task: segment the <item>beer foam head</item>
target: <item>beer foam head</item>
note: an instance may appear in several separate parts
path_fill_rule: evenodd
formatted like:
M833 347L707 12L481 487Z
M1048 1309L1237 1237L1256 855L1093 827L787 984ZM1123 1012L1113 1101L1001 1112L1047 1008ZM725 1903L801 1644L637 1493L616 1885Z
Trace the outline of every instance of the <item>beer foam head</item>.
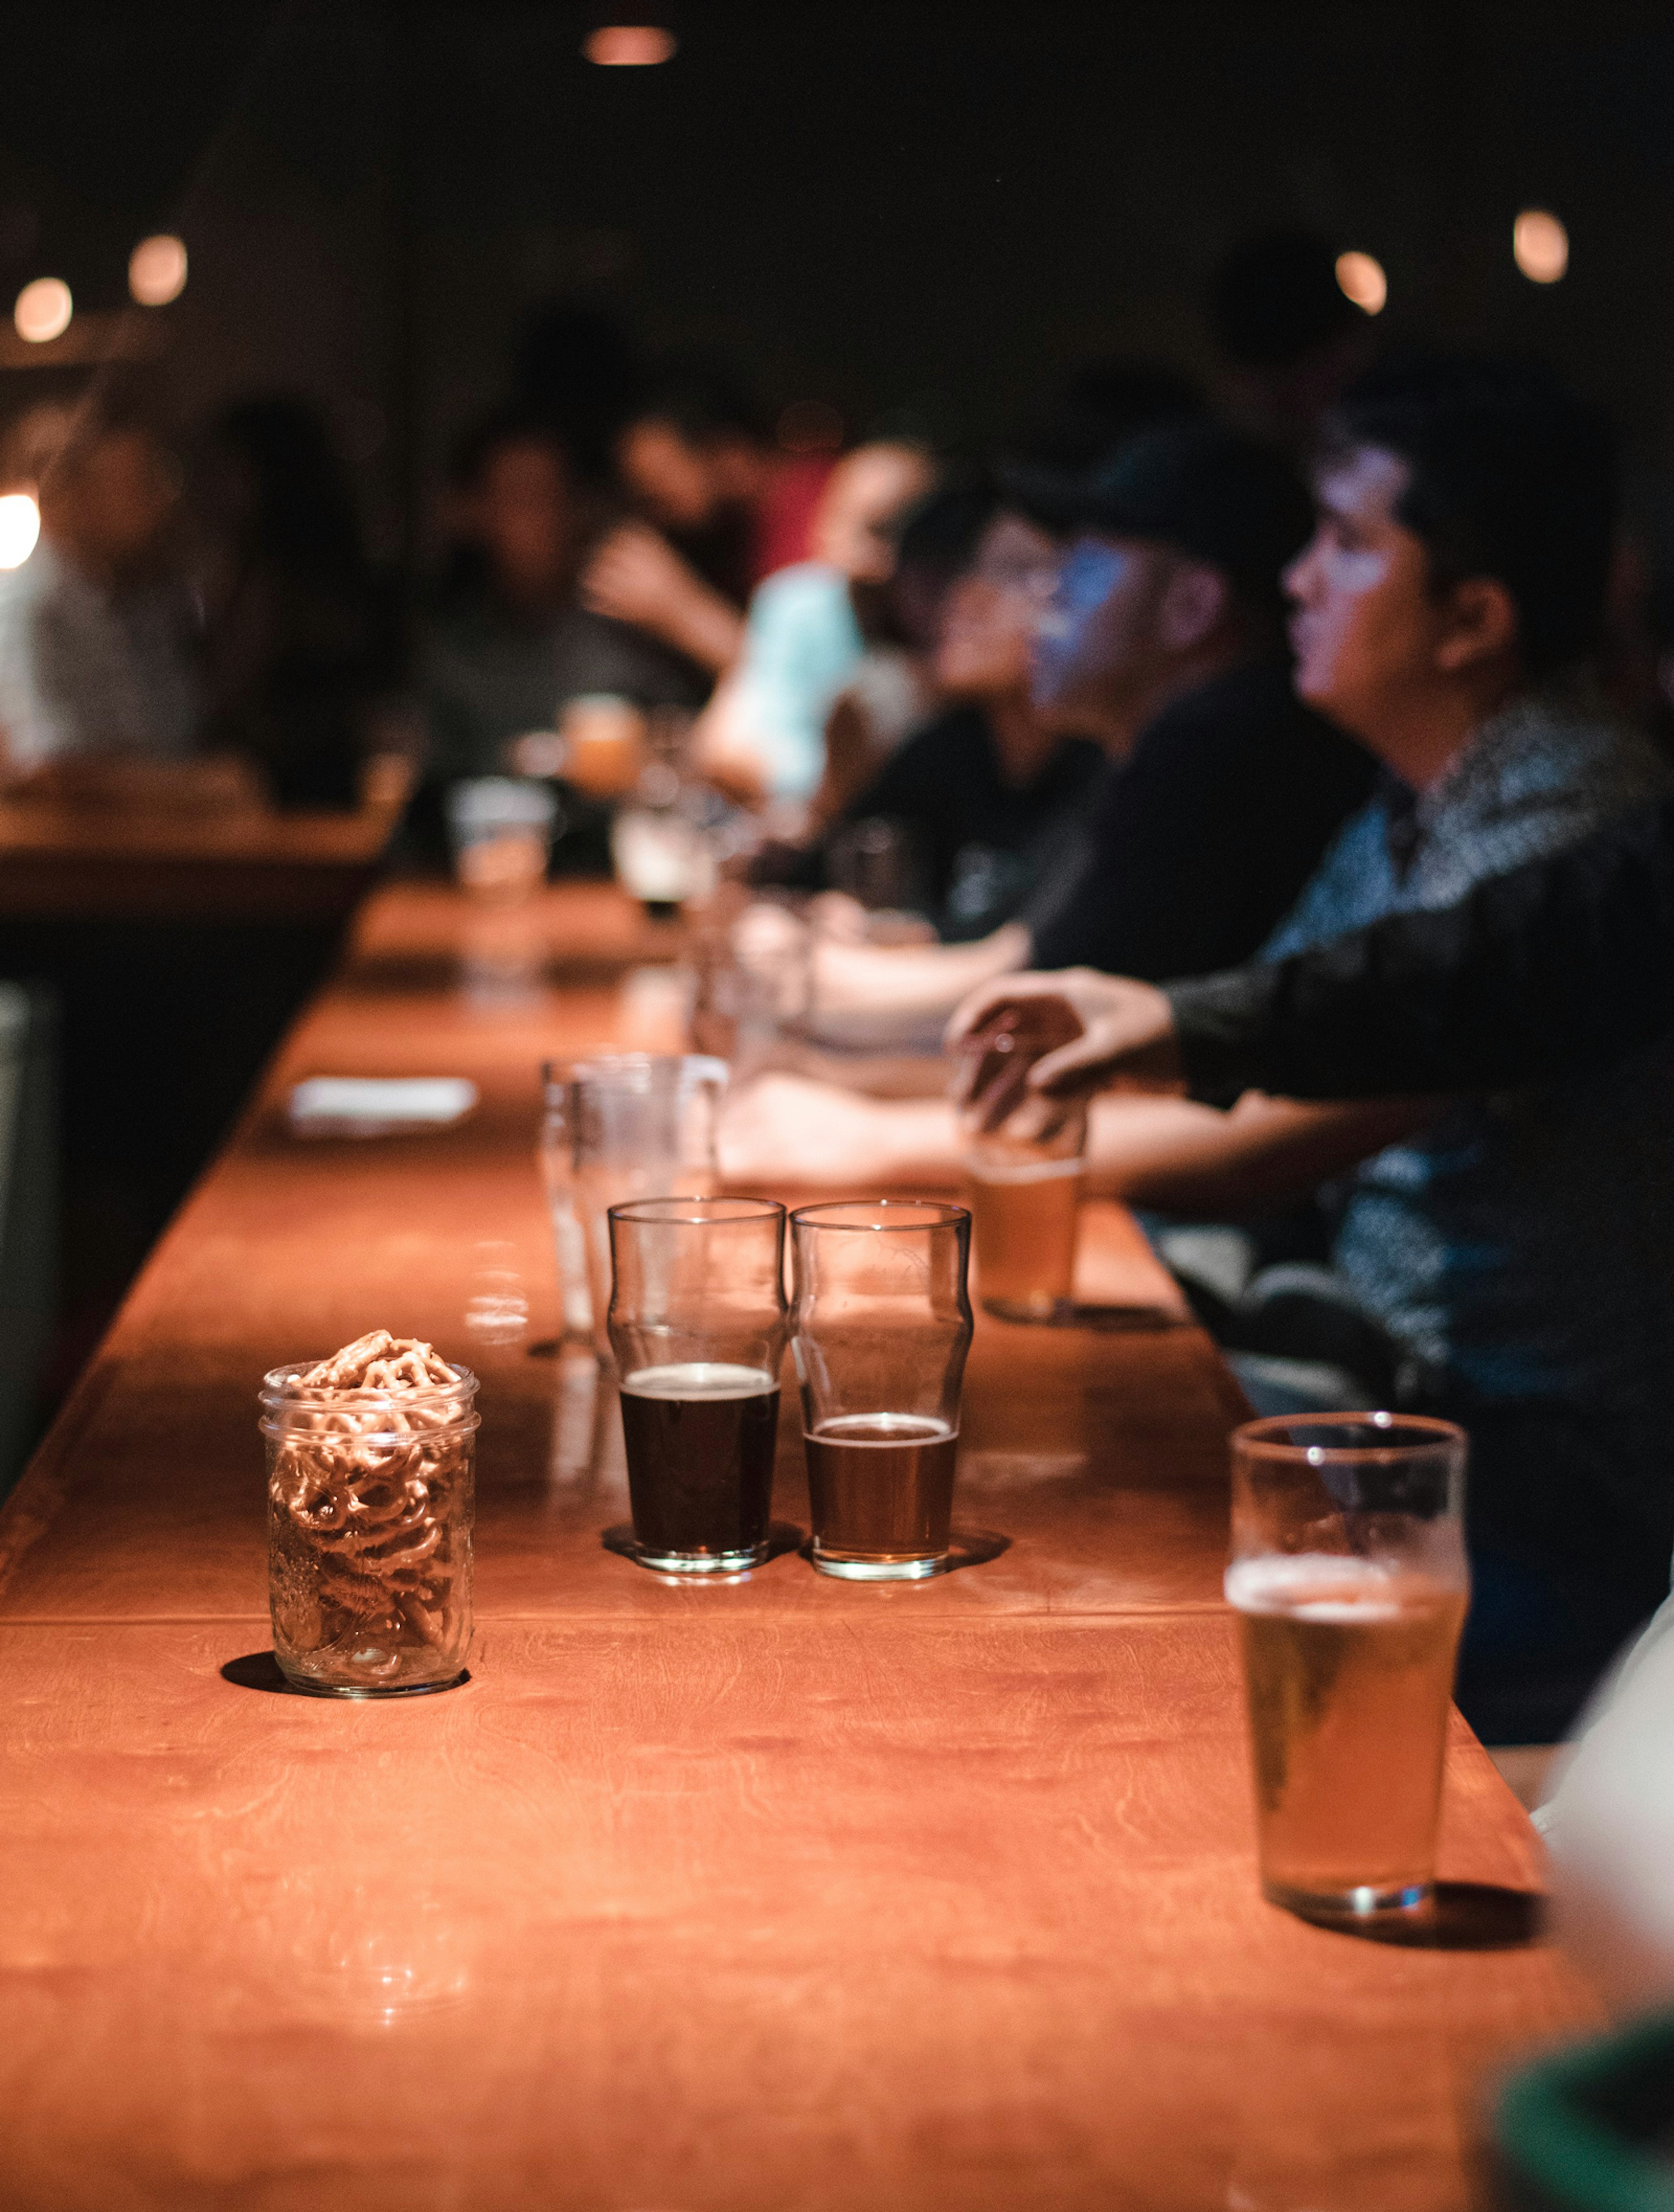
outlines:
M1234 1607L1245 1613L1279 1613L1310 1620L1351 1623L1398 1618L1411 1599L1414 1577L1380 1562L1354 1555L1306 1553L1283 1556L1272 1555L1234 1560L1226 1571L1224 1595ZM1439 1594L1425 1585L1424 1595L1432 1598Z
M779 1389L775 1377L762 1370L733 1363L691 1361L632 1370L622 1381L622 1389L635 1396L682 1401L737 1399L763 1395Z

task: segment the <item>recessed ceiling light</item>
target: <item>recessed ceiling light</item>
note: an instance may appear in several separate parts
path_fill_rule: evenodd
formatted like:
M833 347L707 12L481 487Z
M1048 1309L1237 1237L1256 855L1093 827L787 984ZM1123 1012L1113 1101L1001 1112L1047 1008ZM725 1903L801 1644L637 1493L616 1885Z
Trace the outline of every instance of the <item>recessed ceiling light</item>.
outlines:
M597 28L586 38L582 50L587 59L601 66L651 66L668 61L677 49L675 35L664 27L651 25L618 24Z

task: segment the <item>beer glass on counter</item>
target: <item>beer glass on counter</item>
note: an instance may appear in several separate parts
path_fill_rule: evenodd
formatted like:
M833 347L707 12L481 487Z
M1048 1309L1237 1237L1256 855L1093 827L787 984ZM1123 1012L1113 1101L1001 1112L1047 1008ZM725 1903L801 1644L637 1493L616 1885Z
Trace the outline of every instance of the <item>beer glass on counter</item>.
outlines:
M1234 1432L1232 1540L1225 1594L1240 1618L1263 1887L1270 1899L1315 1919L1356 1919L1422 1909L1432 1897L1445 1745L1458 1642L1470 1594L1462 1521L1466 1436L1442 1420L1380 1413L1283 1416L1252 1422Z
M918 1580L947 1567L962 1374L973 1328L967 1283L971 1217L961 1206L927 1200L831 1201L799 1208L791 1216L793 1262L792 1348L801 1393L813 1526L812 1563L826 1575L864 1581Z
M1084 1106L1030 1116L1039 1133L1023 1133L1020 1116L992 1133L975 1132L967 1137L966 1158L973 1222L979 1294L984 1309L1004 1319L1040 1322L1065 1318L1071 1309L1080 1206L1084 1191L1087 1116Z
M446 812L458 881L471 896L494 905L515 905L532 899L545 880L558 815L556 797L549 784L506 777L482 777L454 783L446 794Z
M635 1547L640 1563L664 1575L737 1574L761 1564L768 1557L771 1496L786 1316L783 1285L785 1210L775 1201L739 1197L671 1196L615 1205L608 1212L613 1279L607 1327L618 1370Z
M543 1069L544 1108L540 1152L555 1242L567 1333L593 1335L601 1357L610 1354L604 1324L612 1283L607 1209L618 1202L681 1192L709 1193L719 1186L717 1123L728 1076L725 1062L705 1054L599 1054L573 1063L546 1062Z
M1071 1310L1080 1207L1084 1193L1088 1126L1087 1106L1027 1093L1024 1081L1034 1061L1080 1034L1080 1023L1068 1009L1049 1000L1026 1000L997 1007L980 1029L966 1040L953 1074L952 1094L960 1108L973 1224L979 1294L985 1310L1007 1320L1039 1322L1069 1318Z

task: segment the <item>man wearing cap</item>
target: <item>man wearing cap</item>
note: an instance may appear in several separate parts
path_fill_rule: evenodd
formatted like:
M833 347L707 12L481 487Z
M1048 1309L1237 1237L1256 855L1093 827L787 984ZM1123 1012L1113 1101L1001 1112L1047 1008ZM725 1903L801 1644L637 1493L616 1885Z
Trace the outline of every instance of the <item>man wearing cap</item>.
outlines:
M1028 484L1019 496L1071 536L1034 647L1034 701L1056 726L1098 739L1113 764L1076 848L1018 918L973 944L905 951L828 943L820 948L816 1000L827 1014L863 1008L879 1035L934 1036L934 1024L967 989L1018 968L1085 964L1151 980L1204 972L1248 957L1290 907L1338 827L1369 793L1374 770L1362 753L1295 696L1289 680L1279 576L1310 533L1312 507L1288 464L1255 441L1210 422L1163 425L1129 443L1083 484Z
M1548 1741L1566 1725L1606 1656L1665 1593L1674 1534L1674 1468L1665 1410L1674 1302L1674 1040L1666 1036L1503 1090L1513 1070L1404 1054L1392 1082L1437 1076L1447 1096L1313 1103L1248 1091L1224 1115L1180 1101L1119 1106L1101 1118L1099 1168L1130 1200L1189 1218L1234 1218L1334 1179L1332 1258L1343 1315L1382 1337L1385 1373L1337 1404L1390 1401L1465 1422L1472 1439L1467 1524L1477 1595L1465 1642L1460 1705L1489 1741ZM1336 414L1318 472L1319 529L1289 573L1299 688L1359 736L1387 769L1376 799L1350 822L1262 957L1278 974L1292 958L1396 917L1444 911L1525 866L1573 851L1610 823L1656 823L1671 775L1647 735L1613 715L1591 671L1603 626L1613 538L1616 471L1605 427L1545 375L1517 364L1416 363L1360 390ZM1071 1063L1113 1071L1111 1001L1134 985L1092 975L1009 980L998 997L1073 995L1083 1034L1029 1075L1034 1087L1059 1087ZM1277 1337L1259 1282L1228 1316L1228 1340L1262 1353L1310 1352ZM1328 995L1316 1016L1315 1057L1338 1060L1356 1035ZM1592 860L1565 910L1575 938L1592 933ZM1376 963L1397 1001L1412 985L1398 947L1382 946ZM1495 1029L1540 1028L1544 1006L1513 1000ZM1186 1017L1225 1005L1225 987L1174 992ZM980 994L960 1014L955 1035L986 1017Z

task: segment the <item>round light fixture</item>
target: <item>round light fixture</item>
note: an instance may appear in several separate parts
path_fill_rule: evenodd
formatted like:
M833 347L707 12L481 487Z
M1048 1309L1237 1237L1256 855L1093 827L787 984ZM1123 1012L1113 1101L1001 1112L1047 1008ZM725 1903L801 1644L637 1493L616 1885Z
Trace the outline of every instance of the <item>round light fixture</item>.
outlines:
M18 492L0 496L0 570L12 570L22 565L34 548L40 530L38 504L31 494Z
M158 234L145 238L135 247L129 261L128 279L131 298L143 307L166 306L179 296L187 282L188 258L183 240L171 234Z
M68 328L73 315L73 302L69 286L58 278L45 276L34 280L24 287L16 299L14 313L15 326L20 337L29 343L42 343L58 337Z
M676 53L677 42L673 33L664 27L651 25L618 24L597 28L585 40L582 51L588 60L601 66L652 66L668 61Z
M1350 251L1339 255L1335 264L1336 280L1343 295L1370 316L1381 313L1387 301L1387 280L1382 266L1373 256L1361 251Z
M1535 283L1548 284L1560 281L1567 272L1569 249L1567 230L1560 219L1545 210L1532 209L1519 213L1513 226L1513 253L1517 266L1525 276Z

